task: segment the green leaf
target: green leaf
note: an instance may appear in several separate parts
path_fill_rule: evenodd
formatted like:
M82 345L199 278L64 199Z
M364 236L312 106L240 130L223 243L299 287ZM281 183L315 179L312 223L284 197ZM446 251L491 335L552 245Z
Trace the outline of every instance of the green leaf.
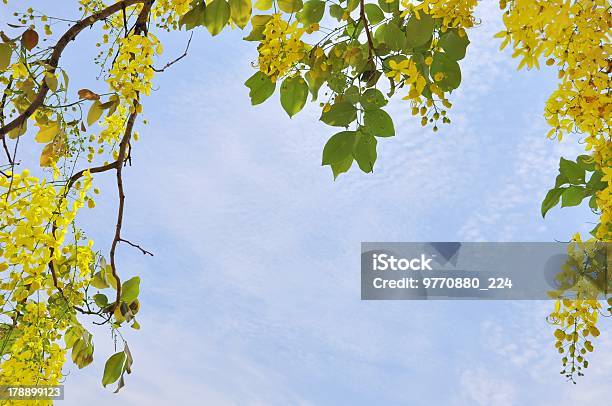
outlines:
M126 355L124 351L122 351L111 356L106 362L103 375L102 384L104 387L107 385L117 381L123 373L126 359Z
M550 209L558 204L559 200L565 189L566 188L556 188L549 190L541 205L541 212L543 219L546 214Z
M295 13L302 9L303 5L303 1L301 0L278 0L277 3L281 11L288 13Z
M354 105L354 104L358 103L361 96L360 91L358 87L354 85L353 85L346 89L346 90L342 96L342 99L349 102Z
M433 61L430 69L430 73L433 79L437 73L441 72L444 76L442 80L434 82L444 91L447 91L455 89L461 84L461 73L459 65L457 62L451 59L445 53L436 52L433 57Z
M349 13L356 9L359 4L360 4L360 0L347 0L346 11Z
M202 1L197 1L192 5L192 9L190 10L179 19L179 28L185 26L186 30L190 30L198 26L204 25L205 21L205 12L206 4Z
M93 336L88 332L83 330L81 335L73 346L72 348L71 355L72 360L79 369L81 369L90 364L93 360L93 354L94 348L92 338L93 340Z
M555 188L559 188L558 187L566 184L570 182L569 181L564 175L560 174L558 175L557 176L555 182Z
M372 3L367 3L369 4L365 4L365 11L368 21L373 25L377 24L383 20L385 19L384 14L381 8L377 5Z
M444 50L446 55L450 58L456 61L464 58L466 53L466 49L470 42L466 34L462 38L456 30L449 30L441 36L438 45Z
M121 295L121 301L129 304L137 298L139 294L140 277L136 276L126 281L122 284Z
M318 75L312 75L312 71L308 71L305 75L305 78L307 82L312 96L312 100L314 101L317 99L319 90L325 81L324 78Z
M345 29L344 34L345 35L352 38L358 38L361 33L364 29L363 21L359 20L358 20L348 24L347 25Z
M269 10L271 7L272 9L273 1L274 0L256 0L254 7L260 10Z
M388 102L384 95L380 90L371 88L373 89L368 89L361 95L360 102L364 110L368 110L377 109L385 106Z
M587 171L591 171L591 172L595 170L595 163L593 157L589 155L579 155L576 161L578 165Z
M230 9L231 13L231 18L238 27L243 28L247 25L250 19L252 10L252 5L251 0L229 0Z
M304 3L303 8L297 15L298 20L305 26L320 22L324 14L325 8L325 2L321 0L310 0Z
M353 155L361 170L366 173L373 172L373 167L377 157L377 153L376 149L377 145L377 141L375 137L368 133L360 131L357 134L357 139L354 150Z
M322 165L338 164L346 160L350 157L352 158L352 154L356 139L354 131L343 131L332 136L325 145L322 158Z
M591 209L593 210L597 210L598 208L597 200L595 195L593 195L589 200L588 204Z
M252 30L250 34L242 39L249 41L260 41L264 39L263 32L267 23L273 16L267 15L254 15L251 19Z
M386 45L392 50L396 51L401 50L404 46L406 42L406 38L403 31L398 27L397 23L393 22L386 23L383 33L383 40Z
M586 185L586 189L589 194L593 194L606 188L607 187L607 183L601 180L604 174L600 171L594 171Z
M228 22L231 14L231 9L229 3L225 0L214 0L206 6L204 24L212 36L219 34Z
M352 104L348 102L342 101L343 102L336 103L331 106L328 111L324 111L319 119L329 125L333 126L346 127L357 118L357 110Z
M329 15L334 18L335 18L339 21L340 21L344 13L344 8L337 4L331 4L329 10Z
M334 181L341 174L346 172L351 168L353 161L353 157L351 156L338 163L332 164L330 165L331 167L334 178Z
M559 165L559 172L566 177L571 184L584 184L585 180L585 169L575 162L565 159L561 157Z
M11 57L12 53L12 49L9 44L4 43L0 43L0 71L5 71L8 67L10 64Z
M280 95L281 105L290 117L292 117L300 111L301 111L306 102L308 93L308 86L304 79L300 76L286 78L283 82L280 89Z
M562 202L561 207L567 207L576 206L581 203L585 196L585 188L578 186L570 186L563 192L562 197Z
M418 20L413 14L406 25L405 35L406 37L406 45L411 48L417 47L426 43L427 43L432 36L433 32L434 24L432 17L428 14L420 13L420 17Z
M99 293L93 296L94 301L98 307L103 308L107 306L108 304L108 299L106 295Z
M382 10L383 11L387 13L391 13L395 12L399 10L399 0L394 0L390 2L387 2L387 0L378 0L378 4Z
M104 278L102 271L95 273L90 282L90 285L96 288L100 289L104 289L109 287L109 285Z
M364 123L366 128L376 136L385 137L390 137L395 135L394 125L392 120L388 113L381 109L376 109L374 110L366 110L364 114Z
M250 89L249 96L250 96L252 105L257 105L262 103L270 97L274 93L275 89L275 83L271 81L269 77L262 72L258 71L250 78L244 84Z
M56 92L58 87L58 80L54 73L48 72L46 72L44 77L44 81L47 85L47 86L52 92Z
M340 72L335 72L327 78L327 86L333 91L339 94L343 93L348 85L346 75ZM334 64L339 61L342 66L338 69L344 69L345 66L343 61L336 57L331 57L327 60Z
M101 106L102 104L99 100L95 100L90 108L88 112L87 118L87 122L90 126L99 120L104 110Z
M105 265L102 272L102 276L106 282L107 283L114 289L116 290L117 288L117 280L113 274L111 265Z
M67 349L72 348L80 337L82 336L82 332L80 328L79 327L71 326L66 331L64 335L64 339L66 346Z

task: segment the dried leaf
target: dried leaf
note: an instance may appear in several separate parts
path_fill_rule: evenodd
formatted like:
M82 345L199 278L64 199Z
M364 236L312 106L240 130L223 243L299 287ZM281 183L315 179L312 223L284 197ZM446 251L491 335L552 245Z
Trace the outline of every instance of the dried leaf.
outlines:
M52 141L51 143L47 144L43 149L40 158L40 166L43 167L50 167L53 161L54 149Z
M79 98L85 100L99 100L100 96L94 92L88 89L79 89L78 94Z
M27 50L31 50L37 45L39 40L39 36L37 32L36 31L32 29L27 29L22 35L22 43Z

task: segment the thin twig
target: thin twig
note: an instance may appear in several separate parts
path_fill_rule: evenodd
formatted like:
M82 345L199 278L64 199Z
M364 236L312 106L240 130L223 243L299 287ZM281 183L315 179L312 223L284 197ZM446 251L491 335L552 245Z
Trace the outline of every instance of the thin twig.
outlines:
M142 253L143 255L147 255L154 256L154 254L138 245L133 243L128 240L121 238L120 238L119 242L124 242L133 247L139 249Z
M169 62L161 68L156 68L152 66L151 67L154 71L159 73L163 72L168 68L179 61L187 56L190 45L192 40L193 34L193 32L192 32L187 43L187 45L183 54L177 58L170 62Z

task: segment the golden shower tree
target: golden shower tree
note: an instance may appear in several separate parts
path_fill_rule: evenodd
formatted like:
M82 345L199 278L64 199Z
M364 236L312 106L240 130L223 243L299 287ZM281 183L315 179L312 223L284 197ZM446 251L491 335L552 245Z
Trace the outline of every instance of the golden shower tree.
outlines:
M245 81L253 106L263 102L279 89L281 105L290 117L301 111L308 99L316 102L323 87L326 97L319 102L322 122L338 129L322 149L322 164L331 167L334 178L355 166L367 173L372 172L377 156L377 143L396 134L392 118L384 109L391 97L401 97L423 126L437 131L439 125L450 123L451 94L461 83L461 64L469 45L469 30L479 23L473 16L476 0L258 0L253 4L251 0L80 0L78 21L44 14L30 8L16 15L0 34L0 140L2 147L0 162L0 343L0 385L57 385L67 356L81 369L94 359L93 337L82 322L88 318L109 326L119 335L124 327L138 328L139 278L124 279L115 253L124 244L144 254L151 254L122 234L125 198L123 177L127 175L143 112L155 75L187 55L166 63L160 60L163 48L156 35L159 31L205 29L215 36L227 27L250 30L244 39L258 44L257 71ZM499 3L506 29L496 35L502 46L512 46L520 67L537 68L541 62L558 68L559 85L544 107L544 115L551 127L548 137L573 137L584 142L586 152L573 160L562 159L555 184L542 203L542 216L554 205L574 206L586 201L601 221L590 234L598 241L612 240L612 152L610 134L610 7L607 0L503 0ZM598 336L597 315L611 310L602 300L558 300L549 320L559 325L555 333L559 352L563 353L564 374L572 380L588 365L584 355L594 349L589 336ZM77 214L84 206L95 206L96 180L107 175L116 179L117 207L113 238L109 252L99 252L78 225ZM79 46L80 33L94 26L98 28L100 53L96 59L106 83L92 83L89 88L73 89L69 85L72 68L61 63L65 49ZM124 385L124 374L131 372L132 358L126 342L123 350L107 359L101 383ZM20 165L20 139L32 136L39 146L40 168L25 168Z

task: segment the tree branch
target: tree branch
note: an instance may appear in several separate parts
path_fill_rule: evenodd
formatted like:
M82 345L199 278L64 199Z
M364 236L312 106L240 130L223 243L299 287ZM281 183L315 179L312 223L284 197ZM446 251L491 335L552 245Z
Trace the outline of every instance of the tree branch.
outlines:
M363 23L367 39L368 45L368 56L369 54L368 60L371 61L373 57L374 46L369 26L369 23L366 17L365 10L365 0L360 0L360 18Z
M125 198L122 175L123 163L125 159L126 155L127 146L132 133L133 127L137 114L135 111L129 116L125 132L120 144L117 162L120 163L115 166L116 172L118 194L119 198L119 202L116 225L115 228L115 235L111 245L110 254L110 262L112 274L116 281L116 299L115 306L119 306L121 295L121 281L116 268L115 255L117 245L121 239L121 233L123 218Z
M187 56L190 45L192 40L193 34L193 32L192 32L187 43L184 53L177 58L172 61L167 63L161 68L156 68L152 66L150 67L156 72L161 73L171 66Z
M118 241L123 242L124 242L133 247L138 249L143 253L141 254L146 255L155 256L151 252L147 250L142 248L140 245L132 243L131 241L122 238Z
M115 257L116 248L121 239L121 233L125 201L125 196L122 175L123 164L126 159L128 149L135 121L138 114L138 110L139 102L138 103L139 93L134 101L133 111L128 118L125 131L119 147L116 169L116 174L119 203L114 238L112 242L109 256L112 273L117 285L115 307L119 306L121 297L121 282L116 268ZM135 26L135 35L146 35L147 31L147 22L154 0L145 0L143 7L138 16Z
M2 97L0 104L0 126L5 126L5 117L4 110L6 106L7 96L8 98L8 92L11 88L13 83L13 77L11 76ZM11 157L5 137L2 137L2 142L3 148L7 157L9 165L13 166L13 158Z
M104 172L110 170L114 168L121 162L117 160L111 163L101 166L84 169L72 175L67 183L66 190L67 192L77 180L81 178L86 171L88 171L93 174L94 173L99 173Z

